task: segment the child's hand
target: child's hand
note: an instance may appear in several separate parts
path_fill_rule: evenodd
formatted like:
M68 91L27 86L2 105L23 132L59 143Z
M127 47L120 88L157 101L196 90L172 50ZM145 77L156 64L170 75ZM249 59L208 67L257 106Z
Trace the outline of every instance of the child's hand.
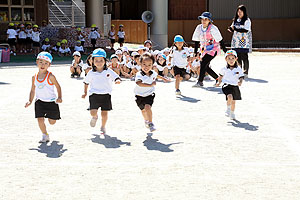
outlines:
M154 86L156 85L156 81L153 81L151 85Z
M220 85L219 81L218 84L217 82L215 86L217 87L221 86Z
M164 76L163 81L166 82L170 82L172 81L168 78L165 78Z
M56 103L62 103L62 99L61 98L57 98Z
M121 82L121 80L119 79L115 81L115 84L120 84Z
M28 101L27 103L26 101L25 108L26 108L30 106L32 102Z
M84 93L82 96L83 100L87 95L87 93Z
M242 84L242 82L238 82L238 86L241 86Z

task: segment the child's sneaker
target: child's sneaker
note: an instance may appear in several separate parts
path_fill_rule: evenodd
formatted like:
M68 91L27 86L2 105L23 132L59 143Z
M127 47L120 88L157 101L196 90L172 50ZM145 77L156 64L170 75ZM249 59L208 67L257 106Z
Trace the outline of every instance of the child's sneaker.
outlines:
M203 82L197 82L196 84L191 87L203 87L204 86Z
M145 120L145 127L148 128L149 128L149 121Z
M75 74L71 74L71 78L74 78L75 76Z
M90 122L90 126L93 127L95 127L96 123L98 118L96 117L97 118L93 117L92 118Z
M101 127L100 132L100 137L101 139L105 139L105 135L106 131L105 127Z
M152 132L156 130L156 129L153 123L151 122L150 121L149 126L150 132Z
M225 113L225 116L229 117L230 115L230 111L231 113L230 109L227 109Z
M232 111L230 114L230 119L235 120L236 118L235 119L235 115Z
M43 134L42 138L43 139L38 142L40 143L46 143L50 141L49 134Z
M181 95L181 92L178 88L175 92L176 95Z

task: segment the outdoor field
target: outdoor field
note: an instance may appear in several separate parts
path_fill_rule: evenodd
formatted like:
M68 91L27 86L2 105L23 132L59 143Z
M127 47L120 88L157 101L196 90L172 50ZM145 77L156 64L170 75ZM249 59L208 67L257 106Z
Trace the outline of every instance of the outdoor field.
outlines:
M100 119L94 129L89 126L91 117L87 109L89 105L88 98L82 100L83 88L83 79L70 79L69 64L54 64L49 69L56 77L61 86L63 101L60 105L61 118L53 127L46 123L50 139L48 144L38 144L42 136L37 121L34 117L34 103L28 108L24 108L29 96L31 85L31 78L38 70L35 64L20 66L0 65L0 200L42 200L49 199L84 200L95 199L149 200L217 200L229 199L240 200L300 200L300 53L263 53L255 52L249 55L250 66L249 77L240 88L243 100L237 101L235 113L237 120L231 120L225 116L226 104L225 97L220 88L213 87L214 81L204 81L204 88L191 88L195 83L195 79L181 83L182 96L176 97L174 79L169 83L158 82L156 86L156 95L153 106L153 121L157 129L152 135L145 127L141 113L135 102L134 92L135 82L126 79L119 85L114 85L112 96L113 110L109 112L106 139L100 139ZM218 73L226 63L223 54L214 59L210 65Z

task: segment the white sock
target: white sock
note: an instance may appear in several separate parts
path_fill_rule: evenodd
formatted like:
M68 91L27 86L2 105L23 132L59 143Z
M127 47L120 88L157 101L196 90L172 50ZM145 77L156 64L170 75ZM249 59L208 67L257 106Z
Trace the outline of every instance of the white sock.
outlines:
M231 105L227 105L227 109L228 111L231 110Z

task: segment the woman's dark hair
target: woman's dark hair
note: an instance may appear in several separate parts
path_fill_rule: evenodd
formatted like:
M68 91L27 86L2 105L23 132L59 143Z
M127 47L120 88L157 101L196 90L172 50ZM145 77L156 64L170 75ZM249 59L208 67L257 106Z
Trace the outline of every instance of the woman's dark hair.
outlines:
M154 64L155 60L154 56L147 52L141 55L143 56L140 57L140 61L142 64L143 60L147 60L148 59L152 60L152 64Z
M92 62L93 60L92 65L92 69L95 73L97 71L97 67L94 65L94 61L95 57L92 57ZM105 63L103 67L103 70L106 70L107 68L107 62L106 58L103 57L105 61Z
M235 22L237 22L238 17L239 19L238 14L238 10L239 10L243 11L243 15L244 14L241 20L241 24L244 24L245 22L248 18L246 7L244 5L240 5L240 7L239 5L236 11L235 16L233 20Z
M92 66L91 65L89 62L89 61L92 56L92 54L91 54L87 57L86 62L88 65L88 66Z

